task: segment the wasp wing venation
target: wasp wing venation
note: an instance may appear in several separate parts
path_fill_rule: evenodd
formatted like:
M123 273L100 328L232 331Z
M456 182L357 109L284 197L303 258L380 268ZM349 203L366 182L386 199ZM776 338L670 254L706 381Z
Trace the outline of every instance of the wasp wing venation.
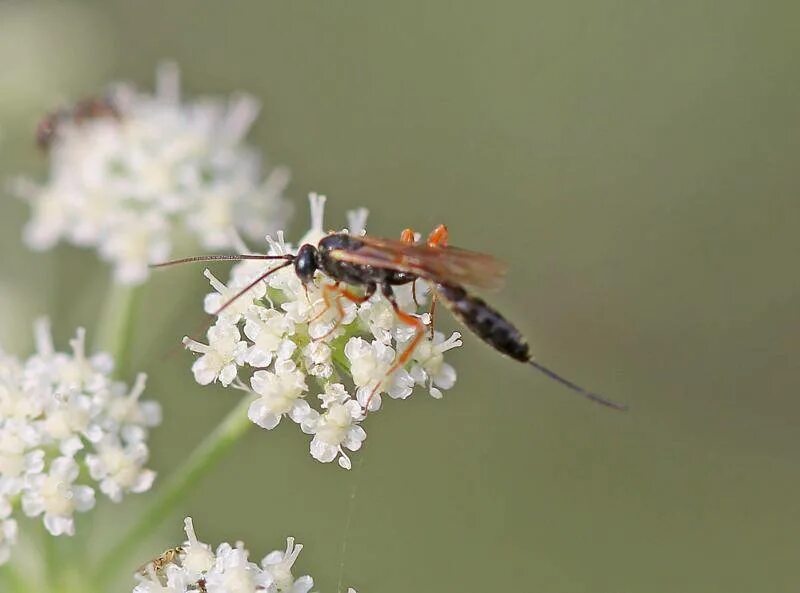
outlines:
M368 237L359 237L364 244L355 251L333 250L330 255L338 260L356 264L389 269L413 274L434 282L466 285L489 289L496 289L502 285L506 270L506 265L491 255L450 247L432 247L422 244L409 245L398 241Z

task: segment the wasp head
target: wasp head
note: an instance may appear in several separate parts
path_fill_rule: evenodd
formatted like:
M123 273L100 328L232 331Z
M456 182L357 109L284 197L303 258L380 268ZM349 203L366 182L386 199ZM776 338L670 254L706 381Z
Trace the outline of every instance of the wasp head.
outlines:
M317 248L310 244L304 244L298 251L294 259L294 268L296 274L305 285L313 281L314 275L318 267Z

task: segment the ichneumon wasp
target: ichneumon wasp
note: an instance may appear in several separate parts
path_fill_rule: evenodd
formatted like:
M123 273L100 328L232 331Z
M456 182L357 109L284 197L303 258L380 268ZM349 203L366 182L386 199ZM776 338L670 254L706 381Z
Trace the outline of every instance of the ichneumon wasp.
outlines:
M159 267L190 262L228 260L284 260L281 264L266 271L221 306L216 315L275 271L290 266L305 285L312 283L318 271L334 282L323 286L324 312L335 306L341 322L344 311L339 301L342 297L356 304L364 303L378 291L388 300L399 320L415 330L413 337L388 370L387 377L406 364L425 333L425 325L419 317L403 311L397 304L393 287L422 279L432 283L431 319L434 313L436 301L441 300L459 320L495 350L513 359L530 365L550 378L593 402L621 411L627 407L581 387L533 359L526 339L516 327L482 299L470 293L465 287L494 288L500 285L507 266L490 255L448 246L448 231L444 225L438 225L430 234L425 242L415 242L415 234L410 228L403 231L400 240L351 235L345 232L333 232L322 238L317 245L303 244L295 255L214 255L189 257L153 265ZM378 383L364 406L366 411L372 397L379 388ZM363 293L353 292L350 287L363 288Z

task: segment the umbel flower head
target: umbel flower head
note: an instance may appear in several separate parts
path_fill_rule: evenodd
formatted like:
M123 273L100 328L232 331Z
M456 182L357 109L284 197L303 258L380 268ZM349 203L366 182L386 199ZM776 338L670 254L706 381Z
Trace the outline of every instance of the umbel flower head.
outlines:
M85 348L85 332L80 328L70 343L71 353L55 352L47 320L39 320L35 326L37 352L25 361L0 351L0 563L5 562L16 539L17 528L14 513L19 510L29 517L41 517L48 532L54 536L75 534L74 513L87 511L95 506L96 489L114 502L119 502L125 494L144 492L151 487L156 473L144 467L148 457L147 437L150 428L160 423L161 412L158 403L140 400L145 387L145 376L140 373L132 387L111 379L113 360L106 354L87 355Z
M305 287L290 266L276 271L219 312L207 335L207 344L185 337L185 347L200 355L191 367L197 382L204 385L217 381L250 392L256 396L249 408L249 419L263 428L270 430L287 420L312 436L309 453L321 463L337 459L340 466L349 470L351 462L345 451L357 451L367 436L361 425L368 411L377 411L381 405L381 394L397 399L407 399L418 386L437 398L456 383L456 370L444 361L444 352L461 345L460 334L454 333L447 338L439 332L427 333L406 364L389 374L396 357L407 347L414 336L414 329L400 321L386 298L376 294L360 306L341 298L342 315L325 301L323 286L331 281L318 272L314 282ZM213 314L276 263L247 259L235 265L226 284L205 270L215 292L205 298L205 311ZM419 280L415 289L410 285L395 287L397 301L404 311L421 316L429 324L425 295L430 288ZM324 196L310 195L312 226L297 245L315 244L326 234L323 230ZM270 256L297 252L279 232L276 239L268 238ZM349 213L349 233L356 235L363 233L367 212L362 209Z
M133 589L133 593L308 593L313 586L313 579L308 575L294 577L293 568L303 547L291 537L286 538L286 549L272 551L258 563L250 560L248 551L241 541L235 544L221 543L215 550L209 545L198 540L191 518L186 518L184 523L187 540L180 546L162 554L143 566L135 576L138 583ZM357 593L352 587L347 593Z
M251 96L235 95L229 99L205 98L181 101L177 66L167 63L158 68L155 94L142 93L126 83L113 86L103 99L87 100L68 110L52 115L45 127L48 133L49 177L44 184L19 181L12 189L30 202L33 214L23 233L28 246L44 251L62 240L83 247L94 247L102 258L112 264L117 281L129 284L141 283L148 275L148 264L166 259L176 239L188 232L206 249L224 249L232 247L230 228L236 228L247 237L258 238L283 227L290 213L289 204L281 197L289 176L283 167L265 172L259 153L242 142L258 113L259 105Z

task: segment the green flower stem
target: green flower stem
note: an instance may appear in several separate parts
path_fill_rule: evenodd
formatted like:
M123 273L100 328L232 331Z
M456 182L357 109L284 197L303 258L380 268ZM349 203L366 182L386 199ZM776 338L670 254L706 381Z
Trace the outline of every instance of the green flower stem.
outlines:
M123 285L112 281L110 290L102 310L96 338L94 343L96 351L108 352L113 356L115 364L115 375L119 378L125 378L128 372L129 354L133 339L136 313L141 292L141 285L133 286Z
M134 570L132 555L148 536L160 528L176 507L194 488L200 479L207 474L245 433L252 424L247 415L251 399L246 397L230 411L214 431L205 438L182 465L158 491L143 514L122 537L117 545L111 548L98 565L97 580L102 591L123 568Z

